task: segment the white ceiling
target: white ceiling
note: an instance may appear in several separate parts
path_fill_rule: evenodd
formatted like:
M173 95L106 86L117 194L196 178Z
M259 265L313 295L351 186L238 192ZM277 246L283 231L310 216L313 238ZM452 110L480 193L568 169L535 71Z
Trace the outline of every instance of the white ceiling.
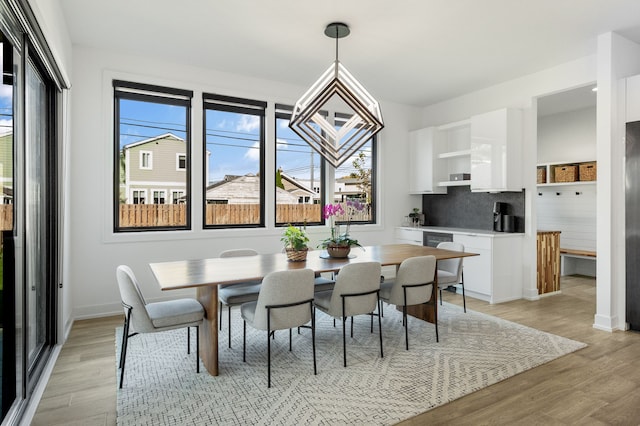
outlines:
M328 0L322 1L290 0L60 0L73 44L165 58L170 61L309 87L332 62L335 56L335 41L322 33L327 24L336 21L346 22L351 27L351 35L339 41L339 57L342 64L378 99L419 106L431 104L595 53L597 35L612 31L640 43L640 0Z

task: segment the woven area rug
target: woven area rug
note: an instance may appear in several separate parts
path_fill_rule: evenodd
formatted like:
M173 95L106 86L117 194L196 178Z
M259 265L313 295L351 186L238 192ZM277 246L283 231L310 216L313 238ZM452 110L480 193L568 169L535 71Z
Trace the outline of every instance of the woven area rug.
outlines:
M298 425L302 424L335 425L347 424L386 425L395 423L582 348L585 344L472 311L463 312L461 307L445 304L439 310L440 343L436 343L433 325L413 318L409 319L409 351L405 350L401 314L392 306L385 306L383 322L384 358L380 358L377 322L371 335L369 317L355 317L354 338L347 337L348 368L342 366L342 333L340 321L334 329L332 319L318 311L316 337L318 375L313 374L310 330L302 330L300 336L294 332L292 353L288 349L288 331L279 331L272 343L272 387L267 389L266 334L247 327L247 363L242 363L242 323L238 308L233 309L232 350L227 347L226 320L220 335L219 353L220 375L212 378L202 367L200 375L196 373L194 354L186 355L186 330L181 330L136 336L130 339L124 388L117 391L117 424L122 425L210 425L215 424ZM116 330L116 353L118 358L122 328Z

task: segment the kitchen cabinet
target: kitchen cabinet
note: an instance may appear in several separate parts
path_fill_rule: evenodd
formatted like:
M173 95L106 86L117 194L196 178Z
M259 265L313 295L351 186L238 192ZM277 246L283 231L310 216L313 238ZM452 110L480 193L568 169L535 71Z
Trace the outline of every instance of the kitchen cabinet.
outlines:
M400 244L407 244L418 245L423 246L423 231L419 228L411 229L413 228L395 228L395 241Z
M479 192L510 191L522 191L521 155L522 135L522 112L516 109L506 108L483 114L472 116L470 130L470 148L471 190Z
M480 254L477 256L464 258L463 265L465 288L466 295L493 303L499 303L522 298L522 234L513 234L497 237L469 234L454 234L453 240L464 245L465 251Z
M424 231L432 234L453 235L453 242L458 242L464 245L465 251L478 254L478 256L464 257L463 266L466 295L493 303L499 303L522 298L522 246L524 233L497 233L490 231L485 232L456 228L424 227L420 228L398 227L395 231L395 242L408 244L423 245Z
M438 132L439 152L437 156L437 163L442 169L442 178L437 184L442 187L470 185L470 180L451 180L452 175L470 175L470 120L462 120L437 127Z
M418 194L447 193L446 187L438 186L438 181L442 180L446 172L444 168L446 166L437 160L439 149L438 130L434 127L430 127L409 132L409 190L410 194Z

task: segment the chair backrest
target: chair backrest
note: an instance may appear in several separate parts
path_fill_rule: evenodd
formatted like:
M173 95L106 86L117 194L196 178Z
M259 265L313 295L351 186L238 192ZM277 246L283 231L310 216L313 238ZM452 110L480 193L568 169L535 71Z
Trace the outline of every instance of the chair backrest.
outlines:
M135 332L143 333L152 331L154 328L145 306L146 303L140 289L136 278L130 267L125 265L117 266L116 275L122 302L127 305L132 307L130 321L130 326ZM128 311L125 307L125 313Z
M389 302L396 305L404 305L404 294L403 285L408 285L432 283L431 285L407 288L407 305L415 305L425 303L431 299L436 268L436 257L431 255L407 258L399 266L397 275L390 293Z
M336 283L332 295L328 314L339 318L342 314L342 295L362 293L380 289L381 264L378 262L363 262L361 263L351 263L342 267L337 275ZM345 316L351 316L369 313L374 311L377 305L377 296L375 292L368 295L356 297L347 297L345 300Z
M258 329L267 330L267 310L265 306L290 304L313 299L314 295L314 272L310 269L298 269L272 272L266 275L262 282L257 302L253 326ZM311 304L303 304L285 308L271 309L271 317L270 330L276 330L287 329L308 323L311 319Z
M255 256L259 254L256 250L249 248L242 248L240 249L232 249L226 250L220 253L219 257L221 258L242 257ZM220 285L219 288L224 288L235 284L227 284L225 285Z
M219 257L222 258L234 257L251 256L255 256L259 254L256 250L248 248L242 248L240 249L234 249L226 250L220 253Z
M457 276L457 281L460 282L461 280L463 262L463 258L452 259L442 260L438 261L438 270L446 271ZM464 245L460 243L456 242L442 242L437 245L437 249L438 248L455 251L464 252Z

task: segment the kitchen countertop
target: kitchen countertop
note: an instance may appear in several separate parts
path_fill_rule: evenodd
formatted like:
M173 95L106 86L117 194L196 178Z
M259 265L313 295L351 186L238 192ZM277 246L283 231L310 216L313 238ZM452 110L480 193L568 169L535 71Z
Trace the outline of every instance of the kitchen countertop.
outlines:
M494 237L506 237L523 236L525 233L509 233L467 228L446 227L430 226L422 226L418 227L408 226L400 226L401 229L446 233L464 235L474 235Z

